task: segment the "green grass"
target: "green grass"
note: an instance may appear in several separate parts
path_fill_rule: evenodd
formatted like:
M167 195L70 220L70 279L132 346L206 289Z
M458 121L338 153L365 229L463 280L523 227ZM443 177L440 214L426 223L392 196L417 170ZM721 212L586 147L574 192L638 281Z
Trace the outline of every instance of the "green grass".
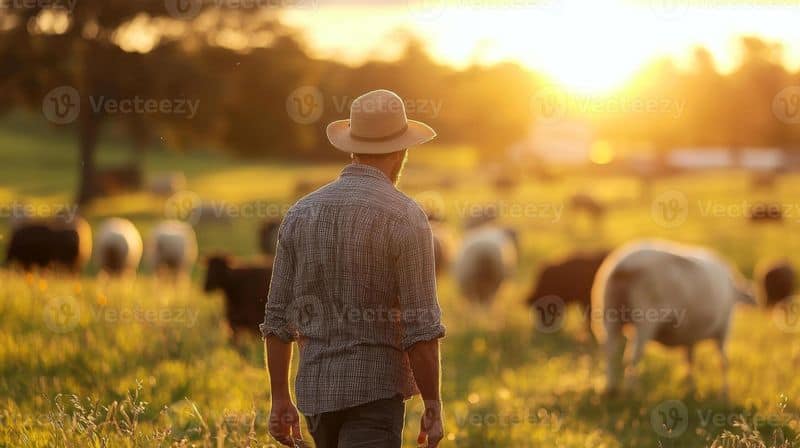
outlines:
M663 226L652 216L651 201L639 199L637 181L621 177L574 177L548 184L528 179L517 190L501 194L488 187L489 179L469 149L432 147L413 152L402 187L411 194L443 205L452 225L465 207L502 198L505 204L537 204L558 209L575 190L585 190L616 204L600 230L565 208L559 221L550 215L503 217L522 232L523 255L520 269L488 309L464 302L447 276L440 282L440 298L449 335L443 342L443 392L446 405L448 447L705 447L728 431L718 446L800 446L794 439L800 430L800 380L796 373L800 360L799 334L784 331L769 311L742 308L736 316L731 344L731 394L727 403L720 398L719 365L713 346L702 345L699 350L694 393L683 382L683 354L653 346L648 349L638 385L621 397L603 397L603 355L584 337L579 314L573 309L563 330L551 335L535 332L523 301L539 263L575 248L613 246L638 237L658 237L709 245L726 255L748 276L761 258L786 257L800 264L797 215L782 225L751 226L741 217L704 215L699 203L734 204L776 197L788 204L800 197L800 176L784 177L775 192L751 192L744 173L718 173L655 181L652 196L679 189L690 202L685 224L675 227ZM203 269L197 268L191 283L167 287L146 274L132 280L112 282L95 278L91 267L81 279L0 272L0 446L270 446L265 422L269 411L269 390L259 338L232 339L223 322L221 296L205 296L197 285ZM157 150L146 155L147 172L182 170L188 175L189 189L205 199L233 204L286 204L294 200L294 183L299 179L321 182L334 178L340 167L234 160L208 151L186 154ZM74 190L77 164L73 139L56 131L6 124L0 127L0 204L21 200L42 207L69 203ZM202 254L222 249L247 257L257 256L255 232L258 215L228 223L197 226ZM149 227L164 217L164 200L138 193L101 200L85 212L92 223L115 214L133 219L146 237ZM680 400L687 408L688 428L675 438L662 437L651 422L667 400ZM420 400L413 400L407 410L405 440L412 447L420 415ZM126 147L109 137L101 148L103 162L124 160ZM437 187L439 178L454 176L458 187L447 191ZM0 236L7 234L6 222L1 222Z

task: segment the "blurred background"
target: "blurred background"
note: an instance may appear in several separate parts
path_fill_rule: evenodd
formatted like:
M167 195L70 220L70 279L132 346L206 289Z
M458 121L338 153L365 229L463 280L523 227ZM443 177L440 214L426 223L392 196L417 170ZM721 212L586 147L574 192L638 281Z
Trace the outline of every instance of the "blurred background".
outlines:
M237 305L238 297L264 297L277 224L294 201L335 179L348 158L327 143L325 125L348 116L351 101L371 89L391 89L403 97L409 118L429 123L439 133L434 143L413 150L398 187L428 210L437 240L440 298L449 332L443 350L448 446L608 446L799 446L800 384L794 372L800 363L800 307L793 302L794 268L800 261L800 1L550 0L0 0L0 244L7 263L0 272L0 446L268 446L269 393L257 325L264 304ZM718 364L711 347L699 349L696 391L682 387L682 354L654 346L644 363L640 392L619 401L602 396L604 357L583 330L581 309L568 306L557 330L537 328L528 301L544 267L586 252L606 252L638 238L658 238L713 248L751 282L762 306L737 314L731 344L731 397L718 398ZM451 271L475 228L486 224L515 230L515 260L492 297L473 300ZM781 308L772 308L764 277L777 268L790 279ZM244 267L257 269L252 285L235 292L225 275ZM407 411L406 440L412 443L420 404L414 402ZM666 432L660 415L673 420Z

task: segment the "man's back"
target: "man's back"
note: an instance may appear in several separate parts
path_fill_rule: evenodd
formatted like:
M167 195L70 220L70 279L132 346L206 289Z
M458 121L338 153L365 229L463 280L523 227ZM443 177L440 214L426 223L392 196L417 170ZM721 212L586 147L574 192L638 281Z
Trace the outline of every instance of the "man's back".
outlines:
M412 200L397 190L380 170L366 165L352 164L344 169L339 179L302 199L287 214L281 227L272 282L263 331L265 335L273 334L285 340L297 340L300 348L300 367L296 382L298 406L304 414L320 414L398 395L409 397L417 392L405 350L417 342L435 339L443 335L436 295L432 236L425 214Z

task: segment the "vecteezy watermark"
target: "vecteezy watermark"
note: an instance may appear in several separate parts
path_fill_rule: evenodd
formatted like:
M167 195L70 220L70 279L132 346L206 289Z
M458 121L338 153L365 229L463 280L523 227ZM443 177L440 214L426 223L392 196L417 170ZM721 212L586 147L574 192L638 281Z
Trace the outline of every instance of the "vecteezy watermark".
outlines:
M185 190L176 193L171 196L165 201L164 212L166 218L176 220L188 222L192 224L197 224L200 218L202 201L199 195L191 191Z
M48 10L58 10L70 12L74 11L77 1L78 0L0 0L0 10L5 9L25 9Z
M714 0L646 0L649 8L656 17L664 20L673 21L681 19L687 15L691 9L714 9L718 10L722 8L740 10L754 10L774 6L798 6L794 0Z
M639 114L666 114L676 119L682 116L686 108L686 100L668 97L657 97L649 98L617 96L595 96L588 94L569 93L564 89L554 86L544 86L536 91L529 101L532 114L538 119L546 122L560 120L570 114L630 113Z
M67 124L73 122L80 115L81 101L80 95L75 87L67 86L62 86L53 89L46 94L43 100L42 107L43 114L46 119L55 124Z
M791 124L796 124L800 123L800 86L791 86L783 89L773 98L772 109L775 116L784 123Z
M195 117L199 108L199 100L193 100L186 98L158 99L135 96L131 98L112 98L104 96L88 96L88 104L94 114L120 115L125 114L146 114L179 115L191 119ZM43 98L42 110L45 118L56 124L66 124L76 121L81 111L82 98L78 90L71 86L60 86L49 91Z
M651 206L651 215L654 221L659 225L666 228L674 228L680 226L686 222L689 212L689 202L687 197L683 192L675 190L668 190L658 195L654 200Z
M348 96L333 96L326 99L321 90L315 86L301 86L290 93L286 99L286 109L290 118L298 124L311 124L316 122L321 118L327 104L331 105L339 117L351 112L355 98ZM435 120L440 114L442 109L442 100L427 98L405 98L402 103L391 101L377 101L363 100L355 105L356 111L375 112L397 112L404 109L407 114L418 118L422 117Z
M324 97L321 91L315 86L301 86L290 93L286 100L286 109L289 116L292 120L299 124L312 124L319 120L323 113L325 106Z
M44 322L47 328L56 333L66 333L74 329L79 323L81 314L81 310L76 299L70 296L53 297L47 302L43 308L43 316Z
M686 405L680 400L669 400L661 403L652 409L650 415L650 422L653 429L659 436L666 438L678 438L687 430L689 422L689 411Z
M786 303L775 306L772 312L772 319L776 326L782 331L789 333L800 333L800 302L796 299L789 299Z
M463 11L464 9L483 10L509 10L524 9L539 12L556 12L560 10L561 4L558 0L407 0L408 11L412 18L422 21L432 21L441 19L446 11L459 9Z
M798 421L798 416L786 412L774 413L761 413L744 410L737 412L720 412L712 409L702 408L690 409L682 400L666 400L652 408L649 416L652 429L661 437L672 439L680 438L689 428L690 424L694 424L698 428L706 428L715 432L721 429L734 427L741 422L745 422L755 428L766 426L773 427L790 426Z
M545 427L554 433L562 430L563 422L560 415L557 411L544 408L526 407L515 407L506 409L502 412L484 412L466 407L457 407L454 411L454 417L459 428L470 426L486 427L491 426L505 428L520 425Z
M560 221L564 210L564 204L556 202L521 202L502 200L491 204L489 211L496 217L504 217L516 219L520 218L541 220L555 223ZM484 216L487 212L487 207L481 204L477 204L465 201L454 201L449 204L455 209L460 220L471 218Z
M198 320L199 311L188 307L172 307L154 308L132 307L100 307L91 309L91 315L94 321L110 323L134 323L154 325L160 324L179 325L189 328L193 328Z
M302 9L307 10L316 9L318 5L318 0L165 0L165 7L168 14L174 18L182 20L191 20L197 17L205 7L213 7L225 9L241 9L245 10L268 9L282 10L291 9Z
M648 0L650 9L656 17L666 20L676 20L681 18L688 12L690 5L690 0Z
M532 305L532 311L536 330L545 333L554 333L560 330L564 325L566 313L566 303L561 297L554 295L548 295L539 298L534 301Z
M32 204L20 202L12 202L7 204L0 204L0 218L23 219L32 217L53 216L58 216L70 222L78 215L78 205L65 203L61 204L51 203L53 204Z
M305 295L298 298L291 303L287 310L287 318L290 330L304 336L327 337L327 332L330 326L335 324L347 326L368 323L413 323L425 326L440 323L440 312L435 309L404 309L380 306L355 307L347 305L339 306L332 303L323 303L316 295Z
M258 201L241 204L234 204L222 201L204 200L196 193L188 190L184 190L176 193L168 198L164 204L164 214L166 218L187 222L194 225L204 221L224 221L237 218L250 219L256 218L263 219L272 219L284 216L291 204L282 204Z

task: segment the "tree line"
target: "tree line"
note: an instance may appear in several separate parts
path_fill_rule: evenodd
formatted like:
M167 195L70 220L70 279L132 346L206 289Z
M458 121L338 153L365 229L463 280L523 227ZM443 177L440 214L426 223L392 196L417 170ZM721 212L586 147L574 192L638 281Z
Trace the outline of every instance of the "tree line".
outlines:
M80 155L80 186L75 200L83 205L96 197L92 182L97 169L95 159L102 130L111 127L125 131L136 147L145 148L158 139L182 149L211 145L245 157L267 156L311 160L342 157L327 147L325 124L347 116L350 102L366 90L385 88L396 91L405 99L410 118L428 122L439 132L439 143L475 145L487 159L500 157L510 145L528 135L533 124L555 106L560 118L577 117L591 122L597 137L623 142L647 142L663 150L679 145L710 146L775 146L793 148L800 144L800 91L800 74L786 71L778 46L753 38L742 39L742 64L730 74L720 74L708 50L696 49L691 69L681 71L670 60L658 60L644 68L614 97L576 98L550 93L549 79L511 62L487 66L475 65L459 70L437 62L427 54L424 43L410 35L399 33L396 38L405 40L405 50L397 60L388 62L371 61L355 67L310 56L298 31L285 27L274 13L212 5L190 17L176 17L164 1L52 0L11 3L0 15L0 111L24 107L41 111L49 121L74 133ZM231 33L260 40L258 45L229 45Z

